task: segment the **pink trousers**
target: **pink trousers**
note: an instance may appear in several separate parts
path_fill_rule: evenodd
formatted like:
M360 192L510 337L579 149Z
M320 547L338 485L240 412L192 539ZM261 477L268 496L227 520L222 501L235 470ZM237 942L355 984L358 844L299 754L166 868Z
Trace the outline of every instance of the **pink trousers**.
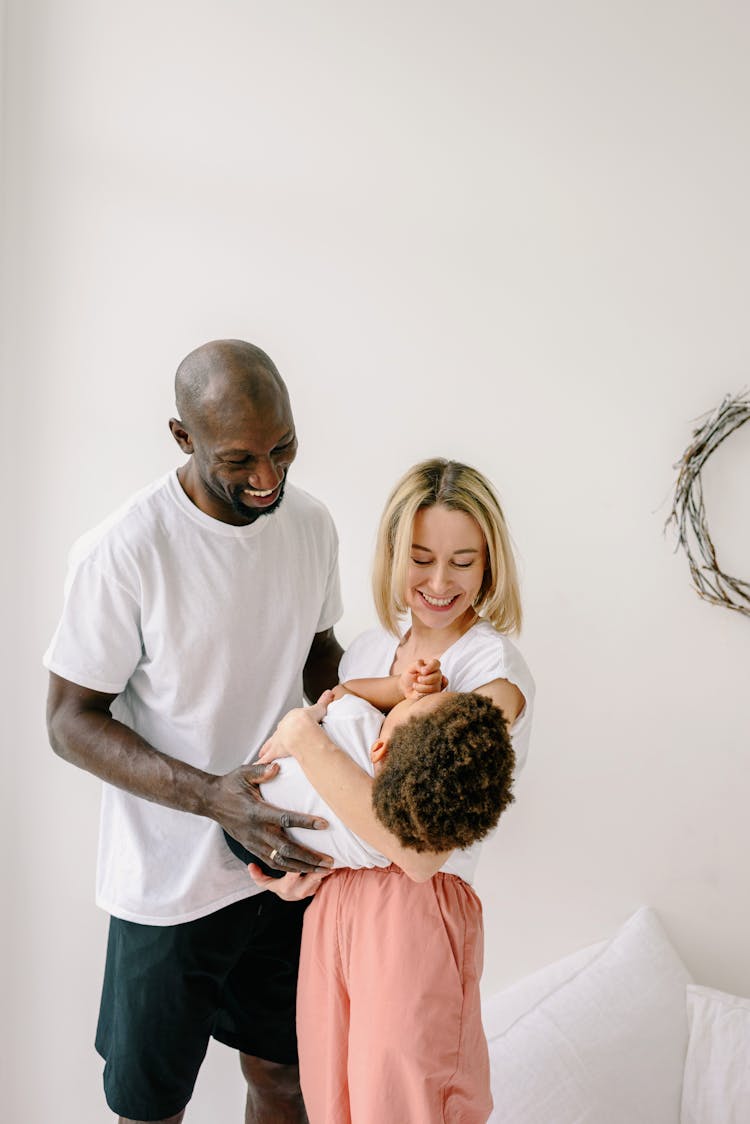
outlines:
M457 876L437 874L428 883L411 882L397 867L383 869L337 870L325 879L305 914L298 991L297 1021L302 1089L310 1124L485 1124L492 1109L487 1045L481 1022L479 983L483 957L482 905L470 887Z

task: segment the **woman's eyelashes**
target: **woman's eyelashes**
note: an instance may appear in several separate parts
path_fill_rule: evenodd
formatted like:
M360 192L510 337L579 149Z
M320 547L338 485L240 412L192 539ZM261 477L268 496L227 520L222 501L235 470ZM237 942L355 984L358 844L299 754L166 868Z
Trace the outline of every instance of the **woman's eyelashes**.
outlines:
M454 568L461 569L467 569L475 564L475 560L467 562L453 562L451 563ZM411 562L417 566L428 566L433 564L433 560L429 560L417 559L412 557Z

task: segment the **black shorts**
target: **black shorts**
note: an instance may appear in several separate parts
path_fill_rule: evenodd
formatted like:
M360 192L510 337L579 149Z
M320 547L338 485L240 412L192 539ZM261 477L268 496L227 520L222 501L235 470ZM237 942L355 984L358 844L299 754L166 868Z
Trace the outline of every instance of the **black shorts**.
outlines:
M111 918L96 1048L105 1060L104 1084L107 1103L115 1114L137 1120L159 1120L177 1114L189 1102L210 1036L249 1055L284 1064L297 1063L295 1019L296 986L303 915L309 901L287 903L266 891L193 921L172 926L150 926Z

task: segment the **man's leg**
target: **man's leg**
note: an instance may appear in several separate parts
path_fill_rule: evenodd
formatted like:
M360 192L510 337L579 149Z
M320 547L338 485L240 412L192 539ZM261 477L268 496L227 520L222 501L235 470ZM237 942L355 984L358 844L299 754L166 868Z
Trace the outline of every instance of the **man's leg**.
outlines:
M283 1065L240 1053L242 1071L248 1085L245 1119L245 1124L307 1124L308 1120L302 1098L299 1079L299 1067L295 1065Z
M104 1084L108 1107L125 1122L157 1121L178 1124L182 1120L216 1020L220 1012L226 980L247 949L248 935L256 921L259 903L249 898L192 922L168 926L147 926L112 918L96 1048L105 1059Z
M239 1051L242 1070L248 1084L246 1120L252 1124L306 1124L307 1120L300 1091L295 1020L297 975L303 916L308 902L284 902L268 891L258 896L256 918L248 937L246 951L228 976L223 989L221 1007L212 1030L215 1039Z

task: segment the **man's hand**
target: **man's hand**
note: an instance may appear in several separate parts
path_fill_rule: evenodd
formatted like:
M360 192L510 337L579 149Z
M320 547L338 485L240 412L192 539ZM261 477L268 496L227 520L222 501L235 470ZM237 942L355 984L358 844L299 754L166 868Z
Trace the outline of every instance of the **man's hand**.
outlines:
M281 898L286 901L298 901L314 895L323 879L330 875L330 870L318 871L306 874L288 874L279 879L273 878L264 874L260 867L255 864L248 864L248 870L253 880L261 889L271 891Z
M279 723L274 733L262 747L258 756L258 763L266 765L281 758L295 755L295 750L300 744L304 745L312 730L320 724L326 714L328 706L335 698L333 690L325 690L315 704L289 711Z
M330 869L332 859L295 842L287 836L284 829L290 827L321 829L329 826L324 819L279 808L264 801L258 790L259 784L271 780L278 771L278 765L243 765L227 775L213 778L210 816L235 839L251 852L271 867L289 872L308 873Z
M222 777L212 774L158 751L135 732L112 717L109 709L116 696L86 689L51 673L48 702L48 725L51 744L59 756L91 772L103 780L134 795L174 809L214 819L237 841L272 867L286 871L307 872L330 866L330 858L289 840L283 829L290 827L326 828L327 821L264 803L257 786L275 775L279 767L243 766Z
M429 660L420 659L408 667L399 678L399 685L406 699L416 700L426 695L439 692L447 687L447 679L441 674L440 661L436 657Z

